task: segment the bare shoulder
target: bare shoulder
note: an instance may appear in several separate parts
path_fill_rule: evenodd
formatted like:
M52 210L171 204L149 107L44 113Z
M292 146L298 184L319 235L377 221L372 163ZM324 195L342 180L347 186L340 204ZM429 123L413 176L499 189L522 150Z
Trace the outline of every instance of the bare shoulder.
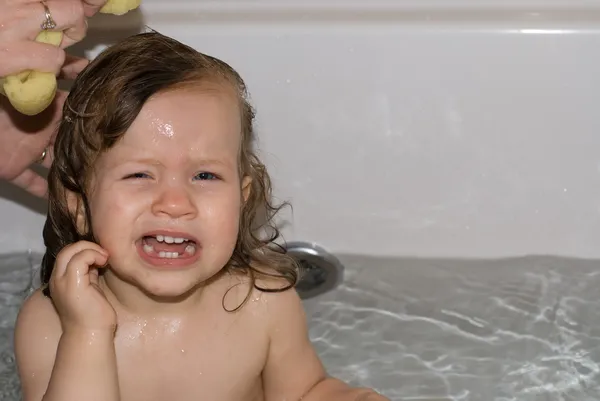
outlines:
M59 337L61 333L60 319L54 306L51 299L45 296L40 288L38 289L25 300L20 309L17 319L15 330L15 335L21 338L26 338L30 336L46 336L54 334ZM33 329L35 333L30 332Z
M277 322L288 320L295 320L299 319L303 321L305 317L303 305L301 300L295 288L290 286L289 281L279 278L261 278L257 280L254 290L257 296L265 300L264 305L268 309L270 320Z
M48 383L53 366L58 344L62 331L59 317L51 300L44 295L41 290L37 290L25 300L19 312L15 326L14 347L17 366L23 390L23 399L41 399Z
M252 312L253 316L262 316L270 320L281 315L285 315L294 314L304 319L302 303L295 289L291 286L289 281L275 275L271 276L267 275L255 275L253 280L248 274L228 274L222 278L220 286L224 295L223 302L226 310L242 310L246 309ZM262 323L266 323L263 319Z

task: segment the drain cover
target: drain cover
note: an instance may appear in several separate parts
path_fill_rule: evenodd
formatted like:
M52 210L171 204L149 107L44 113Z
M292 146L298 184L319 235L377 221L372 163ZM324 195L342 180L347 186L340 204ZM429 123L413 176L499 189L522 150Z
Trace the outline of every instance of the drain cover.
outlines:
M296 289L302 299L311 298L329 291L333 289L341 283L343 279L343 272L344 268L337 258L316 244L303 242L293 242L286 245L286 249L289 255L293 257L298 263L300 267L300 279L296 285Z

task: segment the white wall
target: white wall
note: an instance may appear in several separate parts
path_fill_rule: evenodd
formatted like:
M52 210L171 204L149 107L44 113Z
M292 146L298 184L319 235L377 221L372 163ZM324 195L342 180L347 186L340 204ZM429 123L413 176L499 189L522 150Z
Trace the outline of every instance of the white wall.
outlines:
M555 0L392 1L340 0L300 1L174 1L146 0L142 7L144 24L230 62L247 79L258 114L258 129L279 196L294 203L293 226L285 230L286 239L316 241L332 251L369 254L478 257L536 253L564 254L591 257L600 256L600 139L600 7L597 1ZM0 203L0 217L6 228L0 236L0 252L33 248L39 251L42 217L7 201ZM99 18L95 23L105 35L117 35L115 25L139 24L139 14L126 17ZM108 39L97 39L94 54Z

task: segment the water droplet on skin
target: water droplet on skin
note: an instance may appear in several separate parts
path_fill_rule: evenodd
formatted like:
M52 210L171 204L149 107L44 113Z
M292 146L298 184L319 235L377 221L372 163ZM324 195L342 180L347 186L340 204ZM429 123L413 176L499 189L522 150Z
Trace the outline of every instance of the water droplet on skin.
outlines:
M158 118L156 118L152 120L151 124L156 131L160 134L166 137L171 138L174 136L174 130L172 124L169 123L162 120Z

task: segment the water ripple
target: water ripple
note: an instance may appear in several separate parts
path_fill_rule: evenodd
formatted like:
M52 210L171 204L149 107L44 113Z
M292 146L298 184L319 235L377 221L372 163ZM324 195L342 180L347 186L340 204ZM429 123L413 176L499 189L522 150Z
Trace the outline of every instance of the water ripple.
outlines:
M484 261L401 259L378 259L355 256L342 256L348 269L359 271L332 293L306 301L311 337L330 373L354 384L374 387L393 400L556 401L599 401L600 396L600 323L598 261L544 257L530 257Z

